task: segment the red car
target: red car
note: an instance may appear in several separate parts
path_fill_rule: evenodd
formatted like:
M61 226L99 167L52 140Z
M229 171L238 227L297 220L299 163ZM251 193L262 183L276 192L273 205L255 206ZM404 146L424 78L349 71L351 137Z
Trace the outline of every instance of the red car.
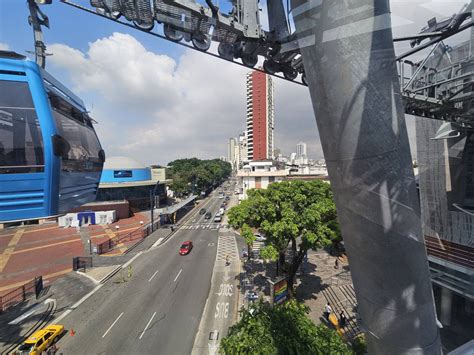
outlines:
M179 253L181 255L186 255L190 252L193 247L193 245L191 241L187 241L183 242L180 248Z

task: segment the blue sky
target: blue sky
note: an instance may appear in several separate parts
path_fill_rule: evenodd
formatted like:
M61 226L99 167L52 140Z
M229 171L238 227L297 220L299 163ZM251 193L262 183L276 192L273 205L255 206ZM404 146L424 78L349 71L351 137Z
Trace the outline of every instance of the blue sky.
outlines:
M226 155L227 139L239 134L245 127L245 75L248 70L119 24L81 11L54 0L53 4L41 7L50 19L51 29L44 29L44 39L52 56L47 58L47 70L83 98L92 115L99 123L96 128L107 155L126 155L148 163L164 164L176 158L193 156L208 158ZM323 158L310 99L306 88L275 78L275 145L289 156L299 141L307 141L309 157ZM448 16L460 9L465 0L392 0L392 21L395 35L416 34L429 18ZM28 10L25 0L0 0L0 45L23 54L28 50L34 50L32 28L27 24ZM408 122L410 136L414 138L413 121ZM89 0L76 0L87 7ZM224 0L220 0L221 6L228 3ZM404 50L399 44L397 50Z
M180 55L183 51L181 47L167 41L162 41L146 34L97 16L84 12L62 3L58 0L54 0L52 5L47 5L40 7L50 19L50 29L43 31L46 43L64 43L85 52L89 43L99 38L108 37L114 32L130 33L147 48L162 51L173 57ZM27 21L29 13L25 0L0 0L0 42L8 43L13 50L20 52L33 49L32 30ZM87 6L90 1L78 0L75 3Z

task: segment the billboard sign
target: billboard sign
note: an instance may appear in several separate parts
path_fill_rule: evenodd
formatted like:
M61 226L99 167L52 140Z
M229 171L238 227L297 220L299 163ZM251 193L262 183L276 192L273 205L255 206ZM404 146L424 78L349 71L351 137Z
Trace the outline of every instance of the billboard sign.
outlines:
M274 282L269 281L272 285L271 289L273 306L274 305L276 305L280 304L284 302L289 298L288 285L286 278L282 278Z

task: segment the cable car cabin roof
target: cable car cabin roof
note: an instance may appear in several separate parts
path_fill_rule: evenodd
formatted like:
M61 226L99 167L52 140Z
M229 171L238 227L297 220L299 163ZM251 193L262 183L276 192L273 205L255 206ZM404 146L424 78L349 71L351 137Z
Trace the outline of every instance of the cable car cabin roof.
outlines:
M92 122L97 123L88 115L83 101L45 70L36 66L36 64L30 61L24 56L15 52L9 51L0 51L0 59L5 59L15 61L22 61L26 65L30 66L32 63L39 70L43 79L45 89L50 99L55 101L60 110L68 114L80 122L85 123L90 126L92 126ZM65 105L63 101L57 99L58 97L68 102L71 106ZM18 75L25 75L25 72L20 72L16 70L15 73ZM11 72L9 69L7 72Z

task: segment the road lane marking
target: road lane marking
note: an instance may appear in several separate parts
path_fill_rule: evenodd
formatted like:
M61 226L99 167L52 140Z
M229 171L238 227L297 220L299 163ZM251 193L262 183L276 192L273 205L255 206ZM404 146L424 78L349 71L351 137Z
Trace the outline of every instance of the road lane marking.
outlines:
M139 338L140 339L142 339L143 336L148 327L152 321L156 314L156 312L154 312L152 316L148 322Z
M174 280L175 283L181 273L182 271L182 269L180 269L179 273L177 275Z
M227 319L229 314L229 302L217 302L214 316L215 319Z
M153 275L152 275L148 281L149 282L153 279L158 272L158 271L157 269Z
M129 265L137 258L143 253L141 252L138 253L132 258L127 262L124 264L123 264L121 268L124 269Z
M102 338L104 338L108 333L121 317L123 315L123 311L111 325L103 335Z
M151 248L154 248L161 244L161 243L164 238L160 237L162 238L160 238L153 244Z

